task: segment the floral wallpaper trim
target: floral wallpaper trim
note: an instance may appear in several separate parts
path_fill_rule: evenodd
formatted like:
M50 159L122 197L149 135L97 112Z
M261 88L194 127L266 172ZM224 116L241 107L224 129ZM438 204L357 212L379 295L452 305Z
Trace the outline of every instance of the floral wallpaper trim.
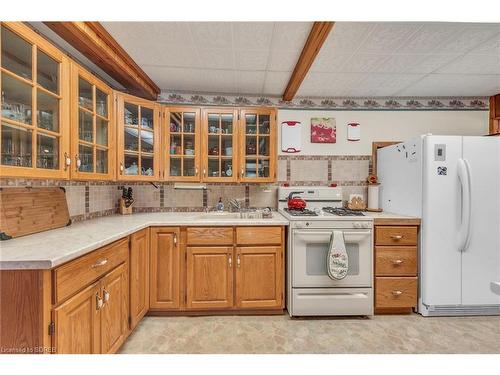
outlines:
M231 106L269 106L284 109L318 109L341 110L489 110L488 97L298 97L290 101L283 101L280 97L248 95L204 94L196 93L181 93L162 91L159 96L158 101L164 104Z

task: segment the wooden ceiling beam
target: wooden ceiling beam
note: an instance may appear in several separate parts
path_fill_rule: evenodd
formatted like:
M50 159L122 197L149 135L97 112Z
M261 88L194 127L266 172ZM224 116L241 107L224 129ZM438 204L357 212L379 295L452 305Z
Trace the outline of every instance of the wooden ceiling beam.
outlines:
M290 101L293 99L314 61L321 48L333 27L335 22L314 22L308 37L285 90L282 97L284 101Z
M114 79L121 84L132 94L151 100L156 100L160 92L160 89L106 30L99 22L44 22L47 26L102 69Z

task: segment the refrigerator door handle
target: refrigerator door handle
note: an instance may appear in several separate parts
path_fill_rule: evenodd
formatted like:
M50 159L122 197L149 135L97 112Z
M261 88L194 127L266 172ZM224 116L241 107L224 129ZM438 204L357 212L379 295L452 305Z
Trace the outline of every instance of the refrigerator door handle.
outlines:
M462 203L461 224L459 232L459 251L464 251L467 249L469 240L470 233L471 211L471 190L470 171L468 162L462 158L458 160L458 176L461 184L462 192Z

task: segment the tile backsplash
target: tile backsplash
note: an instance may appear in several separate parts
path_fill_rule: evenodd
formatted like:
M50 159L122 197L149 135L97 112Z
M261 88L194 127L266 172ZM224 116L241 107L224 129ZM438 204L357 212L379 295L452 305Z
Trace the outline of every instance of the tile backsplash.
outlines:
M253 208L264 207L277 208L277 189L280 184L318 186L336 183L343 188L343 199L347 201L351 193L363 194L366 200L367 189L366 178L371 170L371 156L314 156L280 155L278 159L277 184L207 184L207 190L186 190L174 189L174 184L170 182L147 183L97 182L90 182L4 178L0 179L0 187L27 186L65 186L70 216L74 222L118 213L118 201L123 186L131 186L134 191L134 212L187 211L200 211L207 207L214 207L221 196L227 209L229 200L234 198L244 202L244 206Z

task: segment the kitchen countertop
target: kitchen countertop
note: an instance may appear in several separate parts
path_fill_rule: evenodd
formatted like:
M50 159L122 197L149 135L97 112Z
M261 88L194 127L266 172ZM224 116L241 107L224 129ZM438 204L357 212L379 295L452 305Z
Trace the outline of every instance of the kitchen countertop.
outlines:
M381 212L363 212L367 216L373 218L374 221L374 225L415 225L419 226L421 223L421 219L417 217L410 216L397 214L383 211Z
M210 216L200 212L192 212L186 213L182 212L168 213L139 213L125 216L119 215L104 217L76 223L70 226L43 232L0 242L0 270L27 269L49 269L60 265L149 226L231 226L235 225L252 226L289 225L288 220L278 213L273 211L273 217L268 219L243 219L231 217L221 217L216 214Z

